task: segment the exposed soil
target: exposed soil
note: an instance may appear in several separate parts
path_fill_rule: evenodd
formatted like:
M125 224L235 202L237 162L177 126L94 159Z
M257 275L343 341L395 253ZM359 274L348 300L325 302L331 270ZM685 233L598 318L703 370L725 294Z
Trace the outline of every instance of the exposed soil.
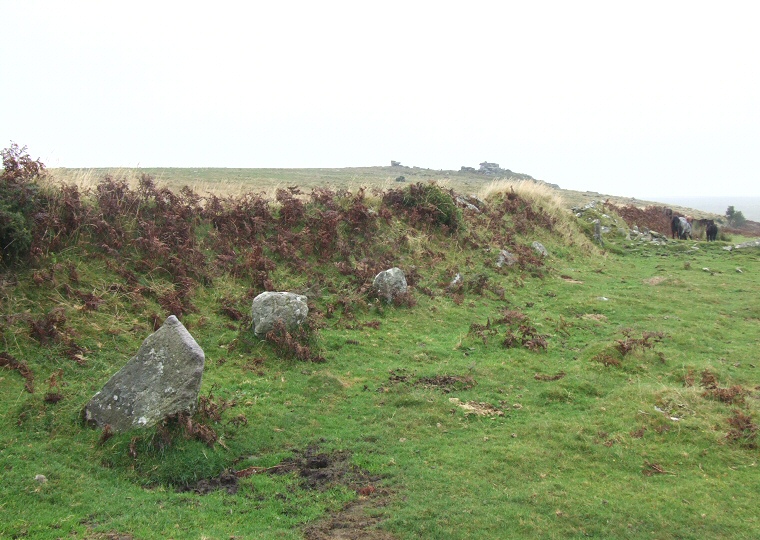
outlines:
M381 477L371 475L366 471L351 463L351 453L347 451L321 452L318 446L312 445L282 462L276 467L271 468L271 474L286 474L295 473L300 477L304 488L324 491L340 484L358 491L371 485L372 487Z
M351 463L351 453L347 451L321 452L318 446L313 445L282 462L276 467L271 468L272 474L284 474L295 473L301 478L303 486L307 489L325 490L338 485L346 486L355 490L360 498L349 503L342 509L319 522L308 526L304 531L304 537L308 540L342 539L347 540L393 540L393 535L374 527L382 520L381 516L371 514L372 510L383 507L387 504L390 495L388 491L374 486L381 478Z
M231 495L237 492L239 479L255 474L297 474L304 489L324 491L338 485L346 486L356 491L358 499L350 502L341 510L330 515L322 521L311 524L304 529L304 537L308 540L327 540L332 539L355 540L394 540L394 536L387 532L376 528L383 518L375 510L384 507L390 499L390 491L375 486L381 478L351 463L351 452L345 451L322 452L317 445L312 445L302 451L297 452L291 457L272 467L251 467L237 471L226 471L214 478L203 479L194 484L181 487L178 492L193 492L202 496L218 490L224 490Z
M566 376L566 373L563 371L561 371L556 374L552 375L547 374L537 373L534 375L534 379L545 382L560 380Z
M237 493L238 487L238 478L234 472L228 471L223 471L218 477L199 480L196 484L187 484L179 488L177 492L193 492L200 495L205 495L220 490L224 490L230 495Z
M473 401L463 402L457 398L449 398L450 402L464 410L465 415L490 416L504 416L504 412L491 404L484 402L475 402Z
M405 369L402 368L389 371L389 383L394 384L406 383L411 382L415 386L440 390L442 393L449 393L473 388L478 383L470 376L460 376L447 374L419 377L412 381L412 376L408 375Z
M367 496L362 496L358 499L350 503L340 511L330 516L326 519L318 523L310 525L304 529L304 539L309 540L330 540L334 539L347 540L395 540L394 536L388 532L375 528L382 518L368 513L377 508L384 506L389 498L387 493L378 490Z
M413 385L428 388L436 388L445 393L449 393L453 391L465 390L473 387L478 383L471 377L466 377L451 375L439 375L430 377L420 377Z

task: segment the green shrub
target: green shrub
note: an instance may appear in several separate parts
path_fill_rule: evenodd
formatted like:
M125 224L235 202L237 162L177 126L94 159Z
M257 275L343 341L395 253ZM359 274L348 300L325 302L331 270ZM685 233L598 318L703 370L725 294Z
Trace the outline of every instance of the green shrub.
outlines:
M28 222L21 213L10 211L4 208L4 204L0 202L0 245L3 249L0 253L0 263L6 264L14 262L22 258L28 254L31 247L32 237Z
M35 181L44 172L45 166L38 160L32 160L28 155L26 147L21 148L12 142L10 147L2 150L3 171L0 177L0 264L9 264L24 258L30 251L32 240L33 216L38 205L39 201L38 189Z
M729 206L726 211L725 216L727 219L729 226L739 228L743 227L746 223L746 219L742 212L735 210L734 206Z
M407 215L413 226L426 225L433 225L444 226L451 232L459 230L463 224L462 212L457 206L450 192L443 189L435 183L417 183L402 189L388 191L383 198L383 203L393 208L405 210Z

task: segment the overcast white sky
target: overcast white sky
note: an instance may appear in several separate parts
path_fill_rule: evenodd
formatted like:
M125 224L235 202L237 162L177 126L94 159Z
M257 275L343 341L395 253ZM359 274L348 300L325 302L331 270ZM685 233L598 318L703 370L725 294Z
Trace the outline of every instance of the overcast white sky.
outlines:
M375 1L129 2L0 0L0 148L14 140L51 167L334 167L388 165L392 159L411 166L455 170L487 160L566 188L640 197L666 194L760 196L760 8L751 2L653 1Z

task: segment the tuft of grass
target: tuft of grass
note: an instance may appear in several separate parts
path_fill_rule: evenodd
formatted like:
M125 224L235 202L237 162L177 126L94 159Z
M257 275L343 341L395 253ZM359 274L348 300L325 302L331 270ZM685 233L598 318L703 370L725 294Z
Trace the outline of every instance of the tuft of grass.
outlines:
M579 233L577 223L570 212L560 192L545 183L522 179L497 179L483 187L479 193L480 198L487 200L500 200L508 196L515 196L525 201L537 210L547 215L553 224L552 232L561 237L564 244L579 248L585 254L597 253L597 249L587 236Z

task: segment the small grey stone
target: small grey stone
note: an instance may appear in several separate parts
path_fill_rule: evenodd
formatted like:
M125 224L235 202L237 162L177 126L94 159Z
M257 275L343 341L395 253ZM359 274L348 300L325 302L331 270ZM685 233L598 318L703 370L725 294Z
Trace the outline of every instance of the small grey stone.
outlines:
M546 249L540 242L536 241L535 240L532 244L533 249L542 256L546 257L549 255L547 250Z
M733 249L742 249L750 247L760 247L760 240L756 240L754 241L750 241L735 245Z
M457 205L458 204L462 207L475 213L480 213L481 211L477 205L472 203L480 200L476 198L460 196L456 198Z
M500 268L505 265L510 267L514 265L518 262L517 256L510 252L506 250L501 250L499 253L499 257L495 265Z

